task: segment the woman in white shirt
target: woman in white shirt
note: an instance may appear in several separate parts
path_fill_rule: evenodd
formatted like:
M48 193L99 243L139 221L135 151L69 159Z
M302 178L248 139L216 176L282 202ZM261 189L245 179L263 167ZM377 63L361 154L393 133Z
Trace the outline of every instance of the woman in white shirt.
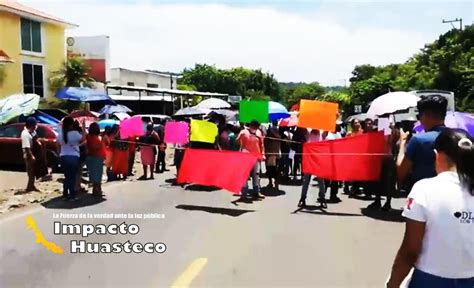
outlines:
M444 129L438 137L434 145L436 157L435 161L437 176L417 182L413 187L403 214L407 218L405 236L394 262L390 279L387 283L387 287L398 287L413 267L414 271L408 287L412 288L423 287L435 288L439 287L446 288L454 287L461 288L474 288L474 150L473 139L463 130Z
M63 184L63 196L64 200L76 200L75 190L76 178L80 164L80 147L81 142L85 141L85 132L84 135L78 132L75 128L75 124L73 118L66 116L62 121L62 133L59 133L57 140L60 146L60 162L65 178ZM84 123L83 123L82 131L85 131Z

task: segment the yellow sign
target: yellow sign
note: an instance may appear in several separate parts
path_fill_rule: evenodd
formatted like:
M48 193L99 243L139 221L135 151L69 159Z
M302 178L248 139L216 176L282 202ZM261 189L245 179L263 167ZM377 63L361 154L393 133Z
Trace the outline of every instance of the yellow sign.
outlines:
M209 122L201 120L196 120L192 119L191 122L191 132L190 141L200 142L213 143L214 143L218 134L218 128L216 124Z

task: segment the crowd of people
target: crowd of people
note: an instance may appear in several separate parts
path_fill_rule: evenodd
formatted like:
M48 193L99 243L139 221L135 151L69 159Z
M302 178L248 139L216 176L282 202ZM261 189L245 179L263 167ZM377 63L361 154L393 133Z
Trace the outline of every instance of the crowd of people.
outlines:
M386 287L398 287L411 269L415 269L408 287L474 287L474 139L464 131L446 128L443 123L447 112L447 100L441 96L435 95L424 98L418 102L418 118L426 131L419 133L413 133L408 123L391 123L391 134L386 137L386 149L379 182L340 182L302 173L302 153L304 144L355 136L376 131L373 119L365 119L362 123L354 118L347 129L338 121L335 133L296 127L279 127L276 121L265 127L255 121L243 126L227 124L224 117L215 117L209 121L216 123L219 131L215 143L190 142L185 145L174 145L174 160L178 173L186 147L248 152L259 154L261 158L250 171L251 190L246 182L241 192L239 201L250 202L263 198L260 176L266 174L268 181L267 189L279 189L282 182L301 180L302 186L298 207L305 208L308 191L313 176L318 183L318 202L325 208L327 204L326 191L330 189L329 203L341 202L338 193L340 189L351 197L365 197L376 200L367 208L385 210L391 210L391 198L396 190L411 191L403 215L407 218L405 236L394 262L392 271ZM91 124L87 132L84 125L67 116L62 121L62 130L57 139L61 165L64 176L63 199L75 201L77 192L81 190L82 169L86 164L93 195L102 196L102 176L105 164L108 181L131 177L136 150L140 152L143 174L138 180L153 179L155 172L160 173L166 171L165 154L166 146L162 129L156 132L152 124L147 124L145 136L139 138L121 139L119 126L109 127L102 134L97 123ZM41 156L35 133L36 121L30 117L21 136L28 179L27 191L35 190L34 181L37 172ZM386 203L382 205L382 196L386 196Z

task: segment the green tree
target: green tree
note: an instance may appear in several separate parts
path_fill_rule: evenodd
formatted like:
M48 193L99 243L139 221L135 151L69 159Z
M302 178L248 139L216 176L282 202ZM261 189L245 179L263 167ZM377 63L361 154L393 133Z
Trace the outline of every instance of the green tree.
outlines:
M87 64L82 58L77 57L66 60L58 70L52 72L48 80L49 82L49 88L54 94L61 89L65 87L84 87L93 88L95 80L89 76L90 67ZM51 108L57 108L69 111L75 110L80 108L80 102L69 101L65 101L57 99L50 99L45 105Z
M183 76L180 80L180 84L193 85L199 91L224 93L232 95L239 95L247 98L260 97L260 95L266 95L275 101L279 101L282 95L280 86L272 74L262 72L261 70L255 70L239 67L228 69L217 69L216 67L205 64L196 64L194 68L184 70Z
M62 67L57 70L52 72L50 78L49 76L50 89L54 94L59 90L65 87L86 87L93 88L95 80L89 75L90 68L82 58L76 57L69 59L62 64Z

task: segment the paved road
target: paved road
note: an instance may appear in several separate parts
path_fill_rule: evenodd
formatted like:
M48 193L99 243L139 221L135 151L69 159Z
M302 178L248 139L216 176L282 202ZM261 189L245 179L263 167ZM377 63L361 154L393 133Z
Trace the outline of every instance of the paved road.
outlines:
M107 200L96 204L90 196L84 199L74 208L66 206L59 201L54 201L35 208L22 210L0 217L0 287L166 287L177 286L204 287L381 287L387 277L393 257L402 238L403 224L393 220L399 220L396 214L382 216L378 214L362 215L361 208L367 206L370 202L342 197L343 203L329 205L325 212L313 207L305 211L295 211L301 186L281 186L284 192L274 193L263 200L249 204L230 202L237 198L226 191L203 191L185 190L164 181L174 175L168 173L153 181L114 183L106 187ZM168 250L162 254L70 254L69 241L83 239L79 236L53 235L53 213L164 213L165 219L61 219L62 223L119 224L123 222L139 224L140 232L136 235L92 235L85 238L89 242L164 242ZM34 242L35 236L31 230L26 230L26 218L31 214L47 240L55 242L67 251L63 254L54 254ZM316 186L310 189L309 203L315 203ZM396 199L393 206L399 208L403 199Z

